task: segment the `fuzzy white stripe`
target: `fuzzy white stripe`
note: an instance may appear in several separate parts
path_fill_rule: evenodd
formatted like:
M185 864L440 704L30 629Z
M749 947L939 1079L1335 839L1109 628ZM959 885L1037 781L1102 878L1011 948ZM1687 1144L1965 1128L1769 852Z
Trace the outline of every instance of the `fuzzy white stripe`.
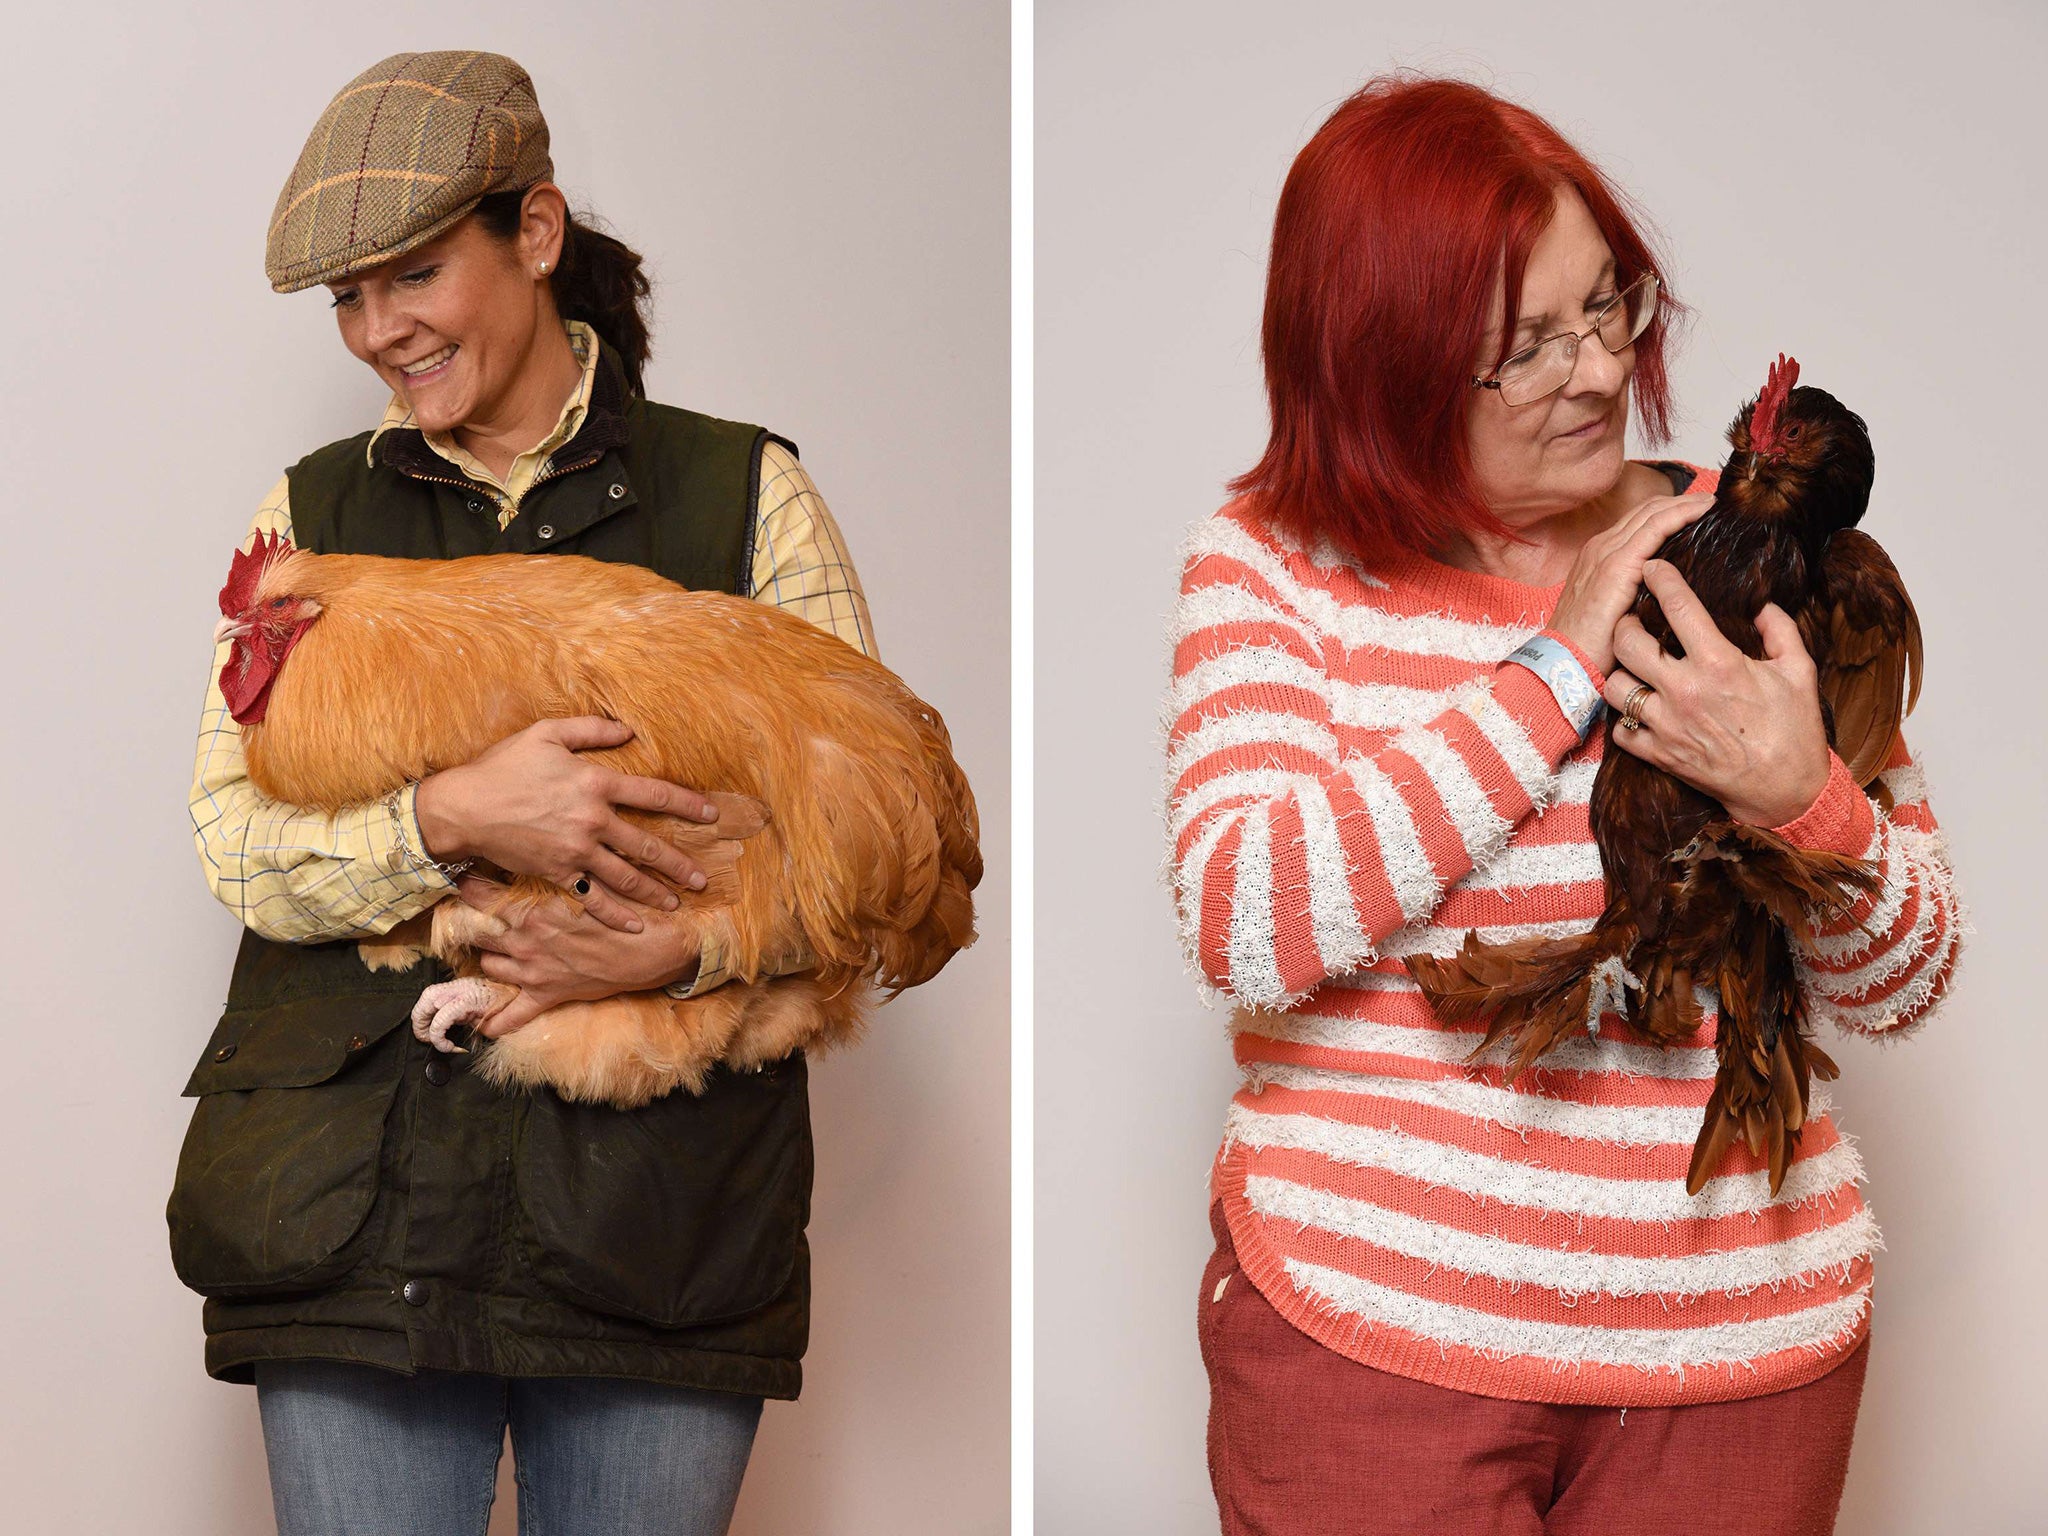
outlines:
M1615 1105L1588 1104L1466 1079L1410 1079L1288 1064L1250 1062L1240 1068L1250 1086L1277 1085L1301 1091L1400 1099L1489 1121L1517 1131L1538 1130L1573 1138L1634 1146L1692 1144L1701 1128L1707 1094L1702 1092L1697 1106Z
M1470 767L1439 732L1411 727L1394 738L1393 746L1413 758L1428 775L1468 855L1475 862L1495 852L1513 831L1512 825L1494 810L1490 800L1472 773Z
M1355 912L1349 877L1349 861L1336 815L1321 783L1303 786L1296 797L1302 820L1310 915L1315 942L1325 970L1334 970L1372 960L1375 951Z
M1944 956L1954 935L1948 928L1943 903L1935 890L1923 887L1913 923L1898 942L1875 954L1865 965L1843 972L1807 968L1807 979L1814 996L1849 1005L1881 985L1887 984ZM1922 954L1922 946L1934 939L1937 926L1943 929L1932 954ZM1887 999L1888 1006L1900 1003L1900 996Z
M1221 814L1201 831L1174 872L1176 893L1181 907L1184 945L1191 962L1198 963L1201 915L1206 886L1208 865L1216 847L1233 824L1235 817Z
M1305 644L1311 644L1299 617L1240 582L1223 581L1183 593L1176 605L1167 630L1169 644L1177 647L1181 642L1208 629L1246 625L1273 625L1302 636Z
M1921 952L1938 924L1948 928L1946 905L1949 883L1945 869L1919 864L1904 856L1897 847L1886 864L1887 888L1895 884L1905 891L1916 889L1919 898L1914 918L1904 935L1881 950L1874 950L1866 963L1847 971L1813 971L1812 984L1822 995L1845 1003L1900 975L1920 961ZM1872 927L1881 936L1889 930Z
M1443 891L1416 827L1411 809L1385 773L1368 756L1345 758L1342 763L1367 808L1379 848L1382 867L1390 883L1403 918L1411 923L1435 910Z
M1181 737L1175 744L1167 762L1167 783L1176 784L1188 771L1213 754L1260 747L1292 747L1329 764L1335 763L1339 752L1334 735L1320 725L1289 713L1254 710L1238 710L1210 718Z
M1168 819L1169 837L1176 844L1186 828L1219 802L1236 799L1249 799L1254 803L1278 798L1294 791L1304 776L1289 769L1269 768L1255 770L1239 769L1220 774L1190 788L1171 801Z
M1355 682L1334 677L1287 652L1268 646L1248 646L1196 663L1170 685L1165 712L1170 725L1191 710L1201 711L1208 698L1225 689L1261 686L1301 690L1326 701L1332 723L1356 730L1389 731L1430 721L1454 706L1462 707L1475 690L1484 693L1484 683L1469 681L1442 689L1423 689L1378 682ZM1527 757L1543 762L1523 737ZM1540 785L1549 778L1546 767L1536 781ZM1512 724L1512 718L1496 704L1495 709Z
M1281 556L1229 519L1214 519L1183 547L1190 556L1225 555L1257 574L1319 634L1334 637L1351 650L1367 647L1474 662L1499 662L1541 627L1541 623L1501 625L1438 614L1402 615L1369 604L1342 603L1325 587L1304 585L1287 568ZM1385 584L1354 566L1350 570L1375 587Z
M1599 767L1599 759L1577 758L1562 766L1557 775L1557 792L1553 804L1588 804Z
M1164 711L1169 725L1191 709L1198 709L1214 695L1227 688L1261 686L1301 690L1326 700L1330 693L1329 674L1289 652L1273 646L1242 646L1195 663L1171 682Z
M1496 625L1436 614L1406 615L1367 605L1340 605L1326 593L1320 605L1304 594L1304 604L1319 629L1335 638L1347 649L1395 650L1414 656L1448 659L1463 663L1497 664L1542 628L1540 621L1523 625ZM1315 609L1328 605L1327 617Z
M1279 1014L1246 1012L1232 1018L1232 1033L1338 1049L1393 1054L1438 1064L1462 1064L1475 1041L1473 1036L1432 1027L1411 1027L1347 1015L1330 1016L1297 1012ZM1710 1047L1670 1047L1595 1039L1578 1032L1544 1054L1539 1065L1544 1069L1602 1073L1670 1080L1712 1080L1717 1070L1716 1052ZM1504 1055L1508 1047L1503 1040L1494 1049Z
M1898 847L1890 824L1880 819L1870 844L1861 856L1879 864L1883 881L1872 909L1859 923L1850 923L1839 932L1826 931L1828 926L1847 923L1847 914L1839 917L1808 909L1817 932L1809 942L1794 945L1813 957L1835 963L1871 951L1882 935L1888 934L1899 917L1911 887L1911 880L1899 878Z
M1952 920L1944 930L1943 939L1935 954L1925 958L1911 980L1887 997L1860 1005L1822 997L1815 997L1812 1007L1814 1015L1844 1029L1871 1035L1886 1033L1924 1013L1961 943L1961 926Z
M1560 779L1541 752L1535 746L1525 727L1504 707L1488 687L1461 701L1459 706L1503 760L1525 796L1539 809L1561 791Z
M1304 627L1322 628L1326 617L1342 608L1324 588L1304 585L1287 567L1282 553L1228 517L1214 516L1194 525L1181 547L1184 587L1192 580L1196 591L1211 583L1224 584L1232 579L1225 576L1194 578L1191 569L1199 561L1216 555L1240 564L1270 587L1279 599L1296 610ZM1385 583L1352 567L1367 587L1384 587Z
M1797 1205L1812 1199L1835 1200L1862 1179L1861 1157L1846 1137L1820 1153L1797 1158L1789 1167L1778 1197L1771 1197L1767 1170L1711 1177L1697 1196L1687 1196L1682 1179L1610 1179L1486 1155L1394 1129L1352 1125L1307 1115L1269 1114L1233 1102L1227 1117L1225 1143L1242 1142L1252 1148L1280 1147L1310 1152L1353 1166L1380 1169L1432 1185L1450 1188L1477 1200L1492 1199L1539 1211L1642 1222L1669 1223L1756 1213L1772 1205ZM1824 1095L1814 1094L1811 1125L1830 1110Z
M1456 706L1483 683L1471 680L1443 689L1425 689L1379 682L1357 682L1332 677L1328 689L1333 723L1361 730L1389 731L1427 722Z
M1376 647L1468 661L1499 662L1540 627L1540 622L1504 625L1440 615L1400 615L1370 605L1341 603L1327 588L1303 585L1287 568L1281 555L1229 518L1212 518L1197 526L1183 545L1184 567L1207 555L1224 555L1257 574L1316 631L1338 638L1349 648ZM1344 567L1367 587L1385 587L1384 581L1346 561Z
M1597 845L1590 841L1569 843L1528 845L1511 843L1456 882L1453 889L1497 891L1603 882L1604 871Z
M1280 978L1275 955L1271 879L1270 834L1267 806L1257 805L1245 815L1236 854L1235 882L1227 950L1232 991L1254 1006L1280 1006L1287 994Z
M1466 1231L1284 1179L1254 1176L1246 1180L1246 1201L1263 1217L1361 1240L1390 1251L1471 1276L1485 1276L1508 1284L1540 1286L1570 1299L1593 1295L1624 1297L1660 1294L1691 1297L1708 1292L1739 1293L1781 1285L1823 1270L1835 1270L1872 1253L1878 1230L1867 1209L1842 1222L1778 1241L1704 1253L1649 1257L1536 1246Z
M1889 769L1879 775L1880 781L1890 790L1895 808L1925 803L1927 796L1927 784L1920 762L1913 760L1900 767Z
M1849 1331L1870 1305L1867 1283L1849 1296L1781 1317L1671 1329L1620 1329L1506 1318L1397 1291L1333 1269L1288 1259L1285 1268L1296 1288L1313 1293L1339 1312L1382 1321L1421 1336L1499 1355L1533 1357L1557 1362L1631 1366L1651 1371L1688 1366L1745 1366L1758 1357L1801 1346L1819 1351L1827 1342Z

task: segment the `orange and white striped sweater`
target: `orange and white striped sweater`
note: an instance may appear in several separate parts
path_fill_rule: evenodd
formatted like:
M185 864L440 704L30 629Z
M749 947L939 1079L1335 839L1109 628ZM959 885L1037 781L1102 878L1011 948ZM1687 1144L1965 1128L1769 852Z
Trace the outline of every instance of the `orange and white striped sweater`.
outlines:
M1360 566L1285 542L1238 503L1198 525L1187 543L1168 706L1170 865L1188 953L1233 1009L1234 1052L1243 1074L1212 1175L1244 1271L1281 1313L1325 1346L1379 1369L1486 1396L1563 1403L1663 1405L1764 1395L1822 1376L1868 1332L1876 1225L1859 1192L1860 1162L1819 1091L1778 1199L1770 1198L1764 1164L1739 1144L1696 1198L1683 1185L1715 1070L1713 992L1696 1035L1667 1051L1644 1043L1614 1014L1503 1088L1504 1045L1466 1066L1481 1030L1439 1024L1400 964L1404 954L1452 952L1475 927L1486 939L1583 932L1606 905L1587 804L1605 733L1581 742L1536 674L1504 658L1547 621L1561 588L1534 587L1402 554ZM1898 741L1885 775L1895 808L1883 815L1835 759L1827 789L1783 835L1879 863L1882 889L1818 931L1799 964L1814 1019L1860 1035L1897 1035L1934 1006L1953 967L1962 921L1919 769ZM1712 490L1716 473L1698 469L1689 490Z

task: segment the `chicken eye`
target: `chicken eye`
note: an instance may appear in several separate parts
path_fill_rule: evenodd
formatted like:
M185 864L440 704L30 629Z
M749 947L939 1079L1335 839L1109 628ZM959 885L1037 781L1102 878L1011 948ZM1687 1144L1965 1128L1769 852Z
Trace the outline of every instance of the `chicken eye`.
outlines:
M289 599L285 597L277 597L271 601L269 606L274 610L282 609L288 605Z
M1793 424L1785 428L1784 435L1786 442L1793 442L1799 438L1801 429L1799 425Z

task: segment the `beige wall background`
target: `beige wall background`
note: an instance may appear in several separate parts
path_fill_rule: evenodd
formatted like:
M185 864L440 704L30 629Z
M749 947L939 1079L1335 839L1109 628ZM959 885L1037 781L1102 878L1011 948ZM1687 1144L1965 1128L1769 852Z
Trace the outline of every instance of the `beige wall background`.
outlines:
M768 1407L736 1529L744 1533L958 1533L1002 1530L1008 1503L1008 16L996 0L568 6L538 3L150 6L132 3L11 11L0 126L10 165L0 266L11 360L0 386L7 482L0 651L14 660L0 802L8 806L0 1010L15 1095L1 1125L0 1526L14 1532L228 1536L272 1530L253 1389L210 1382L201 1365L200 1303L171 1273L162 1210L190 1106L177 1094L218 1013L239 928L202 882L184 804L219 584L256 503L286 463L375 422L385 394L340 345L320 291L280 299L263 281L262 238L278 186L329 94L379 57L406 49L480 47L511 54L535 75L562 183L650 258L658 282L653 397L769 424L793 437L844 529L871 599L884 657L946 715L980 800L988 859L980 942L933 983L885 1008L867 1045L816 1066L815 1316L804 1399ZM507 1498L491 1529L513 1530Z
M1699 318L1677 361L1678 454L1718 464L1721 429L1781 348L1868 418L1880 465L1868 526L1897 559L1926 623L1928 683L1907 735L1923 759L1976 927L1947 1006L1895 1049L1843 1042L1839 1122L1859 1139L1887 1249L1879 1257L1871 1365L1840 1529L1855 1536L2048 1530L2039 1387L2048 1359L2036 1284L2047 1264L2037 1102L2043 868L2041 574L2048 553L2041 499L2044 196L2048 175L2039 101L2048 27L2037 7L1984 4L1645 5L1283 0L1263 6L1040 0L1037 21L1037 1067L1037 1495L1045 1533L1215 1531L1202 1447L1207 1392L1194 1334L1198 1277L1207 1252L1205 1177L1234 1080L1222 1015L1204 1010L1182 968L1165 887L1157 710L1170 667L1163 626L1175 592L1177 539L1264 445L1257 328L1273 206L1290 159L1333 105L1371 73L1398 62L1486 79L1546 114L1645 204L1667 233L1677 289Z

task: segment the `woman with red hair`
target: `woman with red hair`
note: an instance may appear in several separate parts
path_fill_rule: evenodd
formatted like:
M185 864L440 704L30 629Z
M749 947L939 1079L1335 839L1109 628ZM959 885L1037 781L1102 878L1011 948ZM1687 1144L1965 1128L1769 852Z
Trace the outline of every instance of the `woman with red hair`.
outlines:
M1498 1055L1465 1062L1481 1031L1439 1023L1406 973L1404 955L1454 952L1474 928L1491 938L1582 933L1607 903L1586 804L1602 750L1602 699L1642 721L1615 741L1797 844L1873 860L1882 887L1800 943L1800 979L1813 1017L1874 1036L1909 1026L1941 996L1956 950L1953 897L1918 767L1895 741L1881 811L1829 750L1812 664L1789 617L1770 606L1757 617L1767 654L1664 653L1628 612L1645 584L1671 613L1698 601L1656 551L1712 503L1713 469L1624 455L1631 403L1652 441L1667 435L1669 288L1623 197L1537 115L1463 82L1390 76L1343 102L1295 160L1278 207L1262 337L1273 428L1266 453L1189 540L1177 613L1168 782L1173 875L1188 953L1234 1008L1235 1054L1244 1076L1211 1177L1216 1250L1201 1283L1200 1337L1211 1384L1210 1465L1225 1532L1814 1532L1833 1528L1864 1374L1876 1227L1856 1188L1861 1166L1819 1093L1778 1196L1762 1160L1738 1146L1696 1197L1684 1181L1716 1068L1712 1006L1692 1040L1648 1047L1613 1013L1509 1086Z

